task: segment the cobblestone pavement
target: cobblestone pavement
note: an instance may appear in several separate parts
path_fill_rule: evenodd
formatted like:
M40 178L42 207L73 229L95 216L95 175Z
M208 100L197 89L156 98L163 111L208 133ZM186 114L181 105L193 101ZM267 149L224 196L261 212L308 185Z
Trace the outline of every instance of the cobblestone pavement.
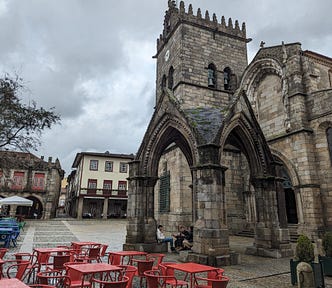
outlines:
M126 220L118 220L114 219L106 220L87 220L79 221L67 218L47 221L33 220L28 221L18 240L18 246L15 248L11 248L5 259L12 258L12 254L16 252L32 252L33 248L38 247L54 247L58 245L69 245L73 241L93 241L108 244L108 251L122 250L122 245L125 241L126 227ZM229 276L231 280L227 287L230 288L275 288L288 288L292 287L290 280L289 258L275 259L251 256L244 254L245 248L252 244L252 239L244 237L235 237L231 236L230 241L231 249L240 253L241 264L237 265L223 267L225 271L225 275ZM179 254L168 253L163 261L178 262L182 261L184 251ZM331 277L325 277L326 288L332 288L332 281ZM138 288L139 286L136 280L133 287Z

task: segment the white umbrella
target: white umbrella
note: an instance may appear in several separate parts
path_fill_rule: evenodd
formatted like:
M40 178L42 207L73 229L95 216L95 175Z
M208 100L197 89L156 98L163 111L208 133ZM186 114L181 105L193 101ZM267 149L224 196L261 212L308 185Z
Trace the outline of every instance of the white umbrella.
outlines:
M0 199L0 205L9 205L26 206L31 206L33 205L33 201L22 197L16 196L11 196L6 198Z

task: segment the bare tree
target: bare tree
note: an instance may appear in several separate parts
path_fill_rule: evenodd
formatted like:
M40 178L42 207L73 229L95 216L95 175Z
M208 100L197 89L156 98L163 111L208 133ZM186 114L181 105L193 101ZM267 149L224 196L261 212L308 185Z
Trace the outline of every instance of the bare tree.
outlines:
M0 81L0 150L16 150L28 152L32 150L36 150L40 143L39 139L42 131L46 128L51 128L52 125L60 121L60 116L55 113L53 108L46 110L43 107L37 108L35 101L34 103L27 105L22 103L18 96L18 92L24 88L22 78L5 75Z

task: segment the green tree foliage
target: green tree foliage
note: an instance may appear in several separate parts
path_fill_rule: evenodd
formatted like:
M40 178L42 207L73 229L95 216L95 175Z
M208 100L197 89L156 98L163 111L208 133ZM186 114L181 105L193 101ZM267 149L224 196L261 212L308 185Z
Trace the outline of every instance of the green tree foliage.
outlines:
M326 232L323 237L323 239L322 243L325 253L327 257L332 257L332 232Z
M299 261L304 262L311 263L313 260L314 262L314 247L311 241L308 237L304 235L300 235L297 241L296 250L296 256Z
M24 151L36 150L40 143L39 139L42 131L46 128L51 128L52 125L60 121L60 117L54 112L54 108L47 110L41 107L37 108L35 101L28 105L22 103L18 96L18 92L23 89L22 79L6 75L0 79L0 150L6 149Z

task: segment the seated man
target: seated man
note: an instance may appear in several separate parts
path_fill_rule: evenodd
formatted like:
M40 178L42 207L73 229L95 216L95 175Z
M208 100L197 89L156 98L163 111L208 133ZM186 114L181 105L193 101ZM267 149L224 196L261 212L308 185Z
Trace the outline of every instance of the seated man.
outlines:
M188 250L190 250L193 245L193 226L190 226L190 231L189 231L187 236L185 238L182 243L183 247L183 249Z
M179 232L180 233L171 235L175 238L176 238L175 243L175 249L178 250L178 251L183 249L183 240L187 238L189 235L189 231L187 231L183 225L180 225L179 228Z
M167 242L169 242L170 243L171 251L176 252L175 248L174 247L173 238L171 237L165 237L163 229L163 226L162 225L158 225L156 236L157 236L157 241L162 243Z

